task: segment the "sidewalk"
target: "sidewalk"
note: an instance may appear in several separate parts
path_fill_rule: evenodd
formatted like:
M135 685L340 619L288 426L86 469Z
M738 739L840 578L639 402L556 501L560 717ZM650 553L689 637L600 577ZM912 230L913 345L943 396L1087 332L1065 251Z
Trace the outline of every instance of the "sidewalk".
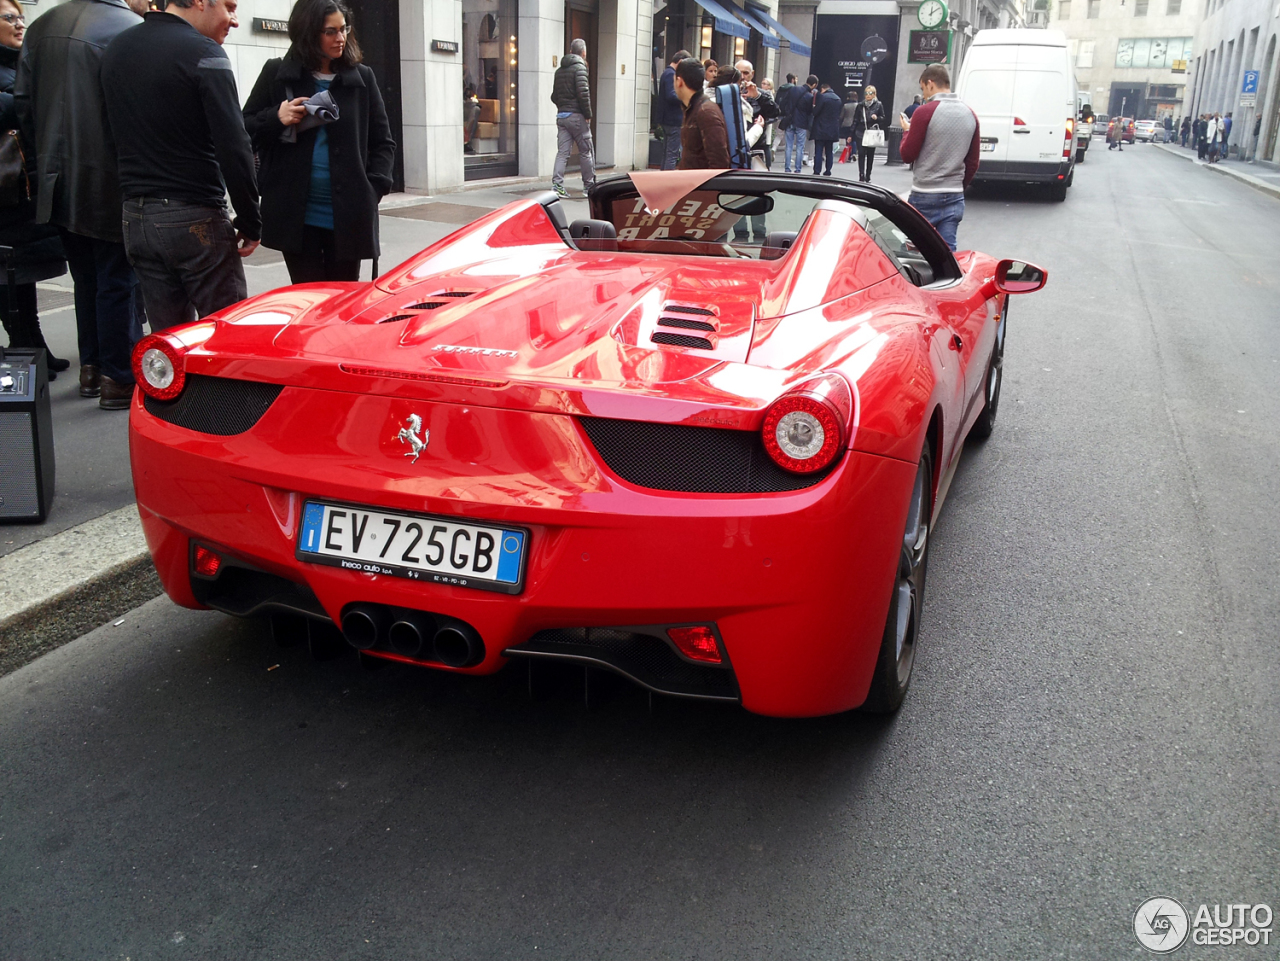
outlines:
M1195 148L1184 148L1174 143L1161 143L1154 146L1190 161L1197 165L1246 184L1265 194L1280 199L1280 173L1270 168L1235 158L1212 164L1199 160Z
M76 329L71 279L68 274L37 286L42 328L54 354L72 361L72 368L50 385L56 460L56 494L47 520L39 525L11 524L0 526L0 675L119 615L160 593L135 510L128 454L127 412L99 410L96 400L78 396ZM509 180L469 185L460 191L434 196L395 194L384 199L380 212L381 257L378 266L382 274L468 222L517 199L550 187L550 181ZM248 290L251 297L290 283L280 252L261 248L245 261ZM588 216L578 176L565 177L571 198L566 202L570 219ZM365 263L361 279L368 279L371 264Z

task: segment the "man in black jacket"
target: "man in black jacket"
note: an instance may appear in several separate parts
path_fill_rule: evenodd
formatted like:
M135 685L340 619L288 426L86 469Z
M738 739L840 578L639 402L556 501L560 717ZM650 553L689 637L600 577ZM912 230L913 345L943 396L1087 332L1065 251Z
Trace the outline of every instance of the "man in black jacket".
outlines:
M557 107L558 150L553 173L553 188L559 197L569 196L563 184L565 170L573 144L577 144L584 190L593 185L595 177L593 143L590 125L592 114L585 40L575 39L571 42L569 54L563 57L554 77L551 99Z
M122 239L115 147L106 121L99 75L103 51L112 38L138 24L147 0L69 0L39 17L26 32L14 90L15 104L25 142L36 154L37 223L57 225L74 282L81 397L98 397L102 409L128 409L134 382L130 364L132 347L141 337L140 306L135 303L137 281L127 259Z
M232 66L221 45L234 25L237 0L169 0L165 12L148 12L143 23L113 40L102 61L102 82L109 121L117 143L127 252L140 280L153 331L197 319L244 299L248 291L240 258L250 255L259 244L261 224L252 150L243 122ZM234 222L227 214L224 197L229 193L236 215Z

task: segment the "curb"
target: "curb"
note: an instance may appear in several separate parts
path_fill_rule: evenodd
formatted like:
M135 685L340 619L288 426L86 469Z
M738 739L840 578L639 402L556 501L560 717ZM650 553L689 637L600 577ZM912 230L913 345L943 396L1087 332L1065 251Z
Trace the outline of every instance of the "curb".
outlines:
M1182 158L1202 167L1224 176L1234 179L1276 199L1280 199L1280 186L1274 185L1228 166L1204 163L1179 149L1170 147L1164 144L1156 144L1165 152Z
M146 546L136 508L130 505L0 557L0 677L159 595L163 592Z

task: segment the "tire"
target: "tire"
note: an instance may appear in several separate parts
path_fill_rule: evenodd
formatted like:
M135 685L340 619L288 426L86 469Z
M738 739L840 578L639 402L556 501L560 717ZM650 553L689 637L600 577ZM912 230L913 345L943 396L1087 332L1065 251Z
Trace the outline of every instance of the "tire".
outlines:
M984 406L979 416L970 429L968 437L982 442L990 437L993 431L997 414L1002 384L1002 373L1007 305L1007 301L997 326L996 337L988 364L987 373L984 383Z
M932 451L926 442L917 471L895 573L889 608L875 670L868 695L861 709L866 713L886 714L898 711L908 690L915 659L920 620L923 609L928 555L928 541L933 501Z

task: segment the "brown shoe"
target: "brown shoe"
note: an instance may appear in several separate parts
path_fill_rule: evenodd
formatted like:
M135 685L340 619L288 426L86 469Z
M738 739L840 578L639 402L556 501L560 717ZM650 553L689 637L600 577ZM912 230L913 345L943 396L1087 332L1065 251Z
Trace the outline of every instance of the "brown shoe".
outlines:
M106 410L124 410L129 408L134 390L134 384L122 385L106 375L100 375L100 385L99 408Z
M100 393L101 381L99 369L92 365L81 365L79 376L79 394L83 397L98 397Z

